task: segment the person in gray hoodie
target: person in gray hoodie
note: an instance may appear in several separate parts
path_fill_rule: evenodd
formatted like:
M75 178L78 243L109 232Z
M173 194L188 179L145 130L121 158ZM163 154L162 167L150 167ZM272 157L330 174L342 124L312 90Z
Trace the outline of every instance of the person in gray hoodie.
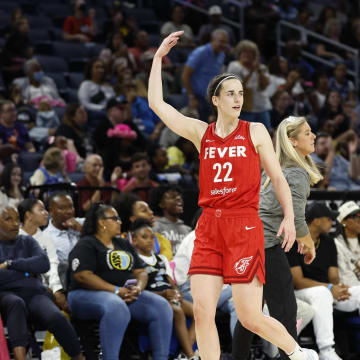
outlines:
M308 265L315 259L315 249L305 218L306 201L310 193L310 186L321 180L322 176L310 156L314 149L314 142L316 137L312 132L305 118L291 116L280 122L276 135L276 154L290 188L292 196L298 251L305 254L305 261ZM283 217L283 210L277 198L272 184L268 177L263 184L260 196L259 214L263 224L264 230L265 246L266 282L264 288L264 298L266 302L271 316L280 321L291 335L296 339L297 335L296 323L297 307L292 276L285 252L283 238L279 235L278 230ZM233 342L232 356L234 360L246 360L249 352L252 338L252 334L238 323L235 328L234 338L242 340ZM280 349L281 359L289 359L286 354Z
M178 187L166 185L152 189L150 196L150 206L154 212L155 215L160 217L156 219L153 230L164 236L171 242L172 246L173 254L175 254L185 236L191 232L191 227L185 224L180 218L183 212L184 203L181 191Z

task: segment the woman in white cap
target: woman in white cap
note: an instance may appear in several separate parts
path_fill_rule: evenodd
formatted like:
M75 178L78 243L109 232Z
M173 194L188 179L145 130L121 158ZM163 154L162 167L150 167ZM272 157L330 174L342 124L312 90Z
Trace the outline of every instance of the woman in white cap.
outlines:
M360 285L360 207L353 201L348 201L339 208L339 214L337 218L339 223L337 235L335 241L337 251L338 269L341 282L342 282L350 286L355 286Z

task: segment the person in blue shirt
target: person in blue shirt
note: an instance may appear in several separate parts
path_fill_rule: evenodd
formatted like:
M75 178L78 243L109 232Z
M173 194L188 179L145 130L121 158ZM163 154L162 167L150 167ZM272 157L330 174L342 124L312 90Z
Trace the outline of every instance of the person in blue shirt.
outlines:
M211 41L204 45L198 47L191 52L185 65L182 75L182 82L189 98L190 99L196 97L199 101L200 105L199 109L200 117L203 121L207 121L207 119L210 114L210 107L207 101L206 91L209 83L212 78L222 72L225 60L225 53L228 47L229 39L228 33L222 29L216 29L211 34Z

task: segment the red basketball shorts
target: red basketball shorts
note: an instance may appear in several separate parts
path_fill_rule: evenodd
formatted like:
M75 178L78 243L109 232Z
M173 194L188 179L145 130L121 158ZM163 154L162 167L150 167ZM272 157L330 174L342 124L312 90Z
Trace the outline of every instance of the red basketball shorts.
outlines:
M265 284L265 267L264 244L263 225L255 209L224 210L208 208L204 210L199 220L195 231L196 237L189 272L190 275L197 274L205 274L222 276L225 283L246 283L251 282L256 274L261 283Z

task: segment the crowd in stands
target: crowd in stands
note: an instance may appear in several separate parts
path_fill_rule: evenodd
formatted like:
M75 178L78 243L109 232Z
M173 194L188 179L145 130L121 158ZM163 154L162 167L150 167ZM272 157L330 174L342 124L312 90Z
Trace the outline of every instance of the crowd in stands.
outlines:
M186 115L211 123L216 120L206 95L207 84L212 77L223 72L234 73L242 79L244 90L243 120L263 123L272 136L280 122L289 115L305 116L316 135L314 158L325 178L317 185L317 189L345 191L360 189L360 108L358 83L351 75L357 65L353 54L336 46L340 43L358 49L360 42L360 5L355 1L253 0L244 6L244 39L238 29L223 20L240 21L238 9L232 2L208 0L187 0L190 4L203 9L206 15L172 1L142 0L144 8L136 8L136 1L64 0L51 1L5 0L0 2L0 311L4 325L8 328L9 346L16 360L24 360L27 341L27 312L34 316L33 324L54 334L59 343L72 358L81 359L80 346L74 329L59 310L71 313L74 318L81 320L96 319L99 323L99 336L104 359L116 359L131 319L147 330L153 360L168 359L173 326L183 358L197 359L190 286L187 274L195 237L194 229L200 212L197 206L199 159L193 144L175 134L163 124L150 108L147 100L148 80L153 57L162 39L174 31L185 31L178 44L164 59L162 75L164 99ZM312 321L317 349L334 346L333 308L350 314L359 309L360 264L360 207L348 201L335 214L323 204L308 211L308 225L317 247L317 259L311 267L306 267L295 251L289 254L298 304L298 331ZM276 53L276 26L282 19L333 40L332 44L307 37L305 33L287 29L282 36L282 56ZM217 310L230 315L229 333L232 337L237 319L229 286L224 286ZM304 50L328 61L327 65L304 56ZM329 234L333 220L337 220L336 239ZM277 350L267 350L268 357L276 357ZM332 353L320 360L338 360ZM347 356L343 349L339 349L344 360ZM65 263L65 274L58 271Z

